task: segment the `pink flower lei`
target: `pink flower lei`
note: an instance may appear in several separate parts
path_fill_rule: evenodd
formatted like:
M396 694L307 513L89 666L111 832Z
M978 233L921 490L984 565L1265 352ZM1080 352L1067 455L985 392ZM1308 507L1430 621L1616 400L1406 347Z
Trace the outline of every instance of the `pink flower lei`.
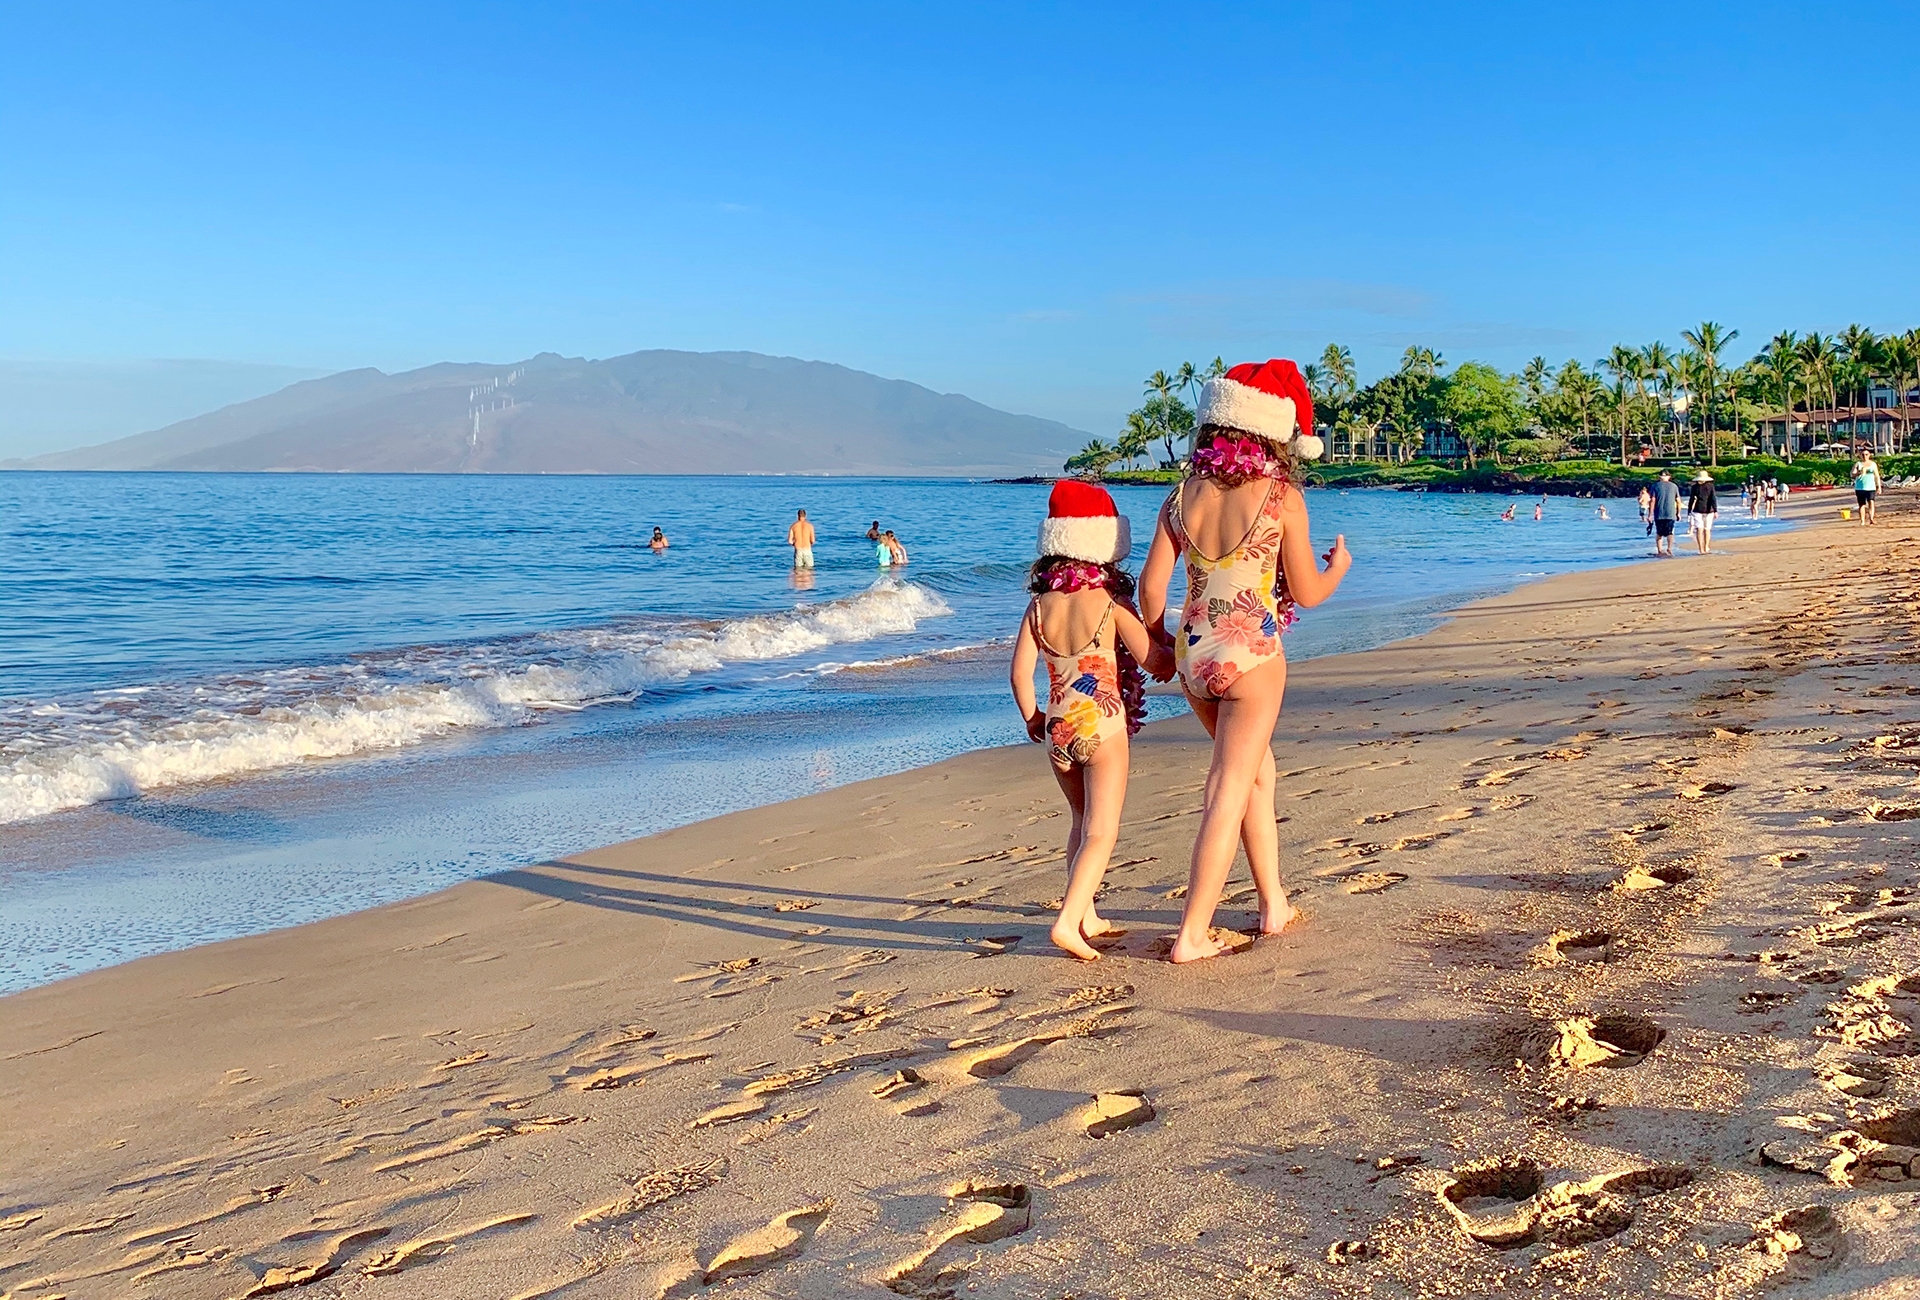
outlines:
M1047 573L1047 582L1050 590L1056 592L1072 592L1106 587L1107 579L1102 566L1082 561L1063 561L1052 566Z
M1250 437L1230 437L1224 434L1217 434L1203 444L1195 447L1191 460L1193 468L1203 475L1244 475L1254 477L1279 477L1282 471L1279 463L1262 443Z

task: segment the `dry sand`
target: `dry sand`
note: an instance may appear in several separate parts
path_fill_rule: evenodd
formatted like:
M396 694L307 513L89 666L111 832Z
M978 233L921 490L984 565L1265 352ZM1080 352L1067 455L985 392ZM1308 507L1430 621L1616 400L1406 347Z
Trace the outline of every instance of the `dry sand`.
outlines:
M1062 888L1062 806L1038 748L991 751L290 931L141 960L0 1000L0 1290L17 1297L461 1296L860 1295L1216 1297L1541 1293L1574 1295L1920 1294L1919 941L1912 815L1920 810L1920 547L1911 500L1899 492L1872 532L1833 522L1834 493L1809 527L1722 555L1562 577L1472 607L1432 634L1385 649L1297 665L1278 737L1284 865L1306 919L1287 935L1193 969L1153 958L1176 919L1207 750L1191 719L1151 727L1138 741L1126 830L1101 908L1132 932L1100 963L1080 966L1047 947L1048 905ZM1250 924L1251 891L1235 885L1221 923Z

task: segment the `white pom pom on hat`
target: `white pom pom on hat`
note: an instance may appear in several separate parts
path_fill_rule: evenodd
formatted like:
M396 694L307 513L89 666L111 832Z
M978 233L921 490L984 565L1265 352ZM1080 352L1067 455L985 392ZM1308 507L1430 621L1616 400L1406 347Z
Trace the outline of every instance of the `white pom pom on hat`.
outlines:
M1040 556L1055 556L1099 564L1119 564L1132 550L1129 519L1119 513L1110 493L1098 485L1072 478L1056 481L1049 499L1048 516L1040 525L1037 550Z
M1204 384L1199 401L1198 424L1210 424L1252 434L1286 448L1302 460L1317 460L1324 452L1324 441L1312 432L1314 426L1311 395L1303 376L1291 360L1271 359L1266 362L1240 364Z

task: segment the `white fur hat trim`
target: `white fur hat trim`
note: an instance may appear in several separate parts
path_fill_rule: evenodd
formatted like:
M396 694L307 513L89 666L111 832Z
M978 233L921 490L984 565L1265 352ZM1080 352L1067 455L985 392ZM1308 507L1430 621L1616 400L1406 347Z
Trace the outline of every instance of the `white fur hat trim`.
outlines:
M1198 405L1198 425L1212 424L1257 435L1284 447L1292 440L1298 426L1295 403L1292 399L1271 394L1222 376L1208 381L1203 387Z
M1095 563L1120 563L1131 551L1130 523L1124 515L1105 516L1047 517L1040 525L1037 552L1043 556L1057 556Z

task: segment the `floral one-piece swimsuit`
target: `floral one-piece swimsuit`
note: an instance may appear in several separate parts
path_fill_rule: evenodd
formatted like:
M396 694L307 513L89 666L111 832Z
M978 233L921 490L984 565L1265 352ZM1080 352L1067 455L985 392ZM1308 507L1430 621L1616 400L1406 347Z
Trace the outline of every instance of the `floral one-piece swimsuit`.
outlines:
M1188 590L1175 640L1176 665L1186 691L1202 700L1218 700L1240 677L1282 654L1280 636L1295 619L1294 607L1280 565L1281 509L1288 486L1283 479L1271 479L1260 511L1239 546L1218 559L1198 552L1186 531L1182 514L1183 484L1169 496L1168 520L1187 566Z
M1044 637L1037 600L1030 605L1029 616L1033 636L1046 661L1050 685L1046 717L1049 759L1056 768L1066 772L1074 763L1088 764L1102 744L1116 735L1126 736L1128 728L1114 647L1101 644L1114 620L1114 604L1111 600L1093 637L1079 650L1068 653L1055 650Z

